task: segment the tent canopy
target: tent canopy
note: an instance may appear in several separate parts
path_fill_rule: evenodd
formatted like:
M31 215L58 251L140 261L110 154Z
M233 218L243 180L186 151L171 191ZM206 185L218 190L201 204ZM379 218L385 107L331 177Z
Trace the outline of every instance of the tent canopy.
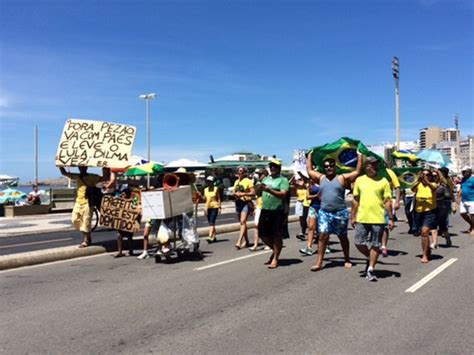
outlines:
M186 168L205 168L209 166L209 164L197 161L184 158L176 160L175 160L169 163L164 167L169 168L176 168L176 169L181 167Z

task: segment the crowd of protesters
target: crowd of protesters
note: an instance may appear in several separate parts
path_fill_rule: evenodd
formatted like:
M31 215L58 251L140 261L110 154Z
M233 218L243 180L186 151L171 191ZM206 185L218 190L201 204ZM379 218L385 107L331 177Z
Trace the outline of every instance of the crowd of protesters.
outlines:
M269 160L268 169L256 169L253 175L249 176L246 167L239 167L233 186L233 197L238 220L240 224L239 235L235 245L236 249L260 250L259 239L272 254L266 264L270 270L278 267L284 239L288 237L288 223L290 188L294 187L296 199L295 213L298 217L301 231L295 236L307 245L299 251L308 256L316 255L315 262L310 271L318 271L324 268L324 255L329 253L328 242L331 234L336 234L342 246L345 268L352 268L348 234L349 222L355 230L355 248L368 259L365 271L366 278L371 281L377 281L375 269L380 253L385 258L388 254L388 233L394 226L401 199L403 199L409 235L420 236L422 253L421 263L429 263L432 249L438 248L439 237L445 238L447 248L452 245L448 228L450 214L459 212L469 226L468 232L474 236L474 180L471 167L464 167L458 189L446 168L434 169L424 168L410 188L401 189L397 176L390 169L386 169L388 176L380 174L380 160L373 157L364 157L358 152L356 168L351 172L338 175L336 171L336 161L331 158L324 160L323 172L313 168L311 153L307 156L307 171L301 172L289 179L281 174L282 162L276 159ZM72 221L75 228L83 233L83 240L80 247L88 247L91 242L91 219L92 211L86 193L87 188L102 182L105 194L119 194L123 197L131 196L128 189L116 190L116 178L109 169L103 169L103 175L88 174L86 167L79 167L79 174L70 173L60 168L62 174L76 181L78 187L76 200L72 215ZM203 203L209 226L208 243L217 241L216 222L221 212L222 192L215 175L208 175L204 189L200 192L194 187L194 204ZM149 235L159 227L159 220L149 220L145 222L143 253L137 257L144 260L149 257ZM123 237L129 237L129 254L133 256L132 239L133 233L118 231L118 257L123 256ZM253 244L249 241L247 223L250 216L254 216L255 230ZM348 209L346 202L346 193L349 189L353 195L352 207Z

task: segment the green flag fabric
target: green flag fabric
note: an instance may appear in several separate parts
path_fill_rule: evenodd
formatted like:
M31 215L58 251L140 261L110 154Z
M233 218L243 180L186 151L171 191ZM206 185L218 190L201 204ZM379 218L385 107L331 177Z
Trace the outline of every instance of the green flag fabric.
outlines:
M423 169L420 167L394 167L392 169L397 176L399 180L401 187L405 189L409 189L418 178L420 173Z
M324 164L324 159L333 158L336 162L337 174L342 174L354 171L357 165L357 149L361 152L364 157L374 156L373 157L380 161L379 173L391 181L385 169L385 164L383 158L371 151L360 141L347 137L343 137L334 142L319 146L313 147L307 152L313 154L312 157L313 166L320 172L325 173Z

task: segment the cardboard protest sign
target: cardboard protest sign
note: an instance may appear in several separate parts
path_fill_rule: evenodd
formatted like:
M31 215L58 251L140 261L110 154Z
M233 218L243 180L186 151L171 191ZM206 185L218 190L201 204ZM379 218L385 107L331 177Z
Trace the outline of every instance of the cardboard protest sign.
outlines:
M56 166L84 166L99 167L122 168L128 166L128 161L130 157L136 133L136 128L132 126L122 124L98 121L75 119L70 119L66 121L59 145L55 161Z
M138 232L140 229L140 222L142 209L140 201L137 197L135 197L128 199L106 195L102 198L99 223L102 226L119 230L131 232Z
M189 186L180 186L179 188L172 190L157 189L157 190L143 192L141 196L142 197L143 211L143 218L149 218L164 219L179 216L183 213L187 213L192 211L193 207L191 187Z

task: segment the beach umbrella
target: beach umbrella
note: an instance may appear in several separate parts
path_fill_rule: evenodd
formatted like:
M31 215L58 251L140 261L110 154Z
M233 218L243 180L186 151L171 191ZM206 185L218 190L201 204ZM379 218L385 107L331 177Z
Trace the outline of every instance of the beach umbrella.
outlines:
M422 160L427 162L432 163L438 164L443 167L453 163L452 162L449 157L440 151L433 149L424 149L417 154L417 157Z
M4 190L0 191L0 203L12 202L16 202L22 199L26 198L27 195L23 192L15 189L9 188Z
M125 173L125 176L138 176L155 175L159 173L161 173L165 171L163 165L156 163L150 162L152 163L148 163L140 165L133 166L128 169Z

